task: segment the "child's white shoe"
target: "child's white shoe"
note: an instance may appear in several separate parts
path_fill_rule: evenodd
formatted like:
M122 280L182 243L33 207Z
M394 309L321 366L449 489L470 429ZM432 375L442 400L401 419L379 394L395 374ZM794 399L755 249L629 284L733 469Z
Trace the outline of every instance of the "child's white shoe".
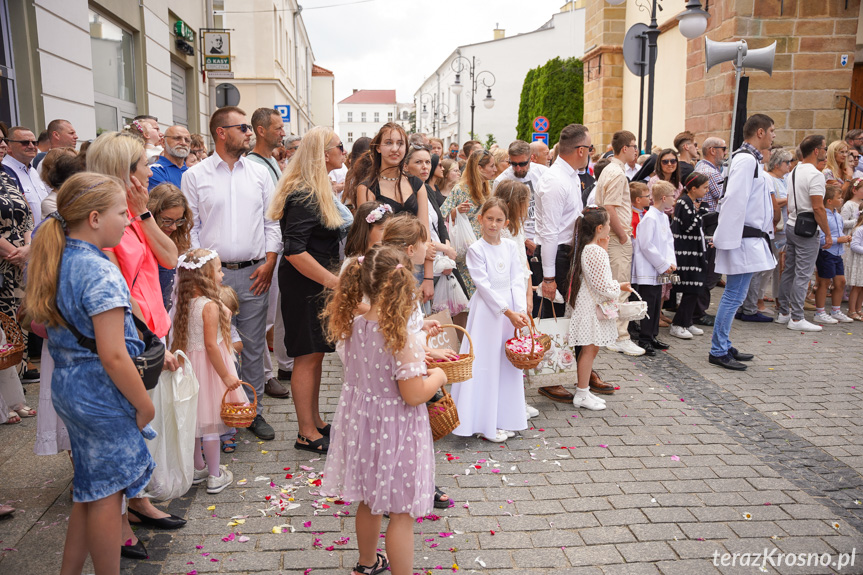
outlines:
M498 433L502 433L506 434L507 438L511 438L515 436L517 434L513 431L507 430L498 430Z
M591 410L598 411L606 409L606 404L588 392L586 393L581 393L577 391L574 397L573 402L574 407L581 408L585 408Z
M539 416L540 414L539 410L531 406L526 404L525 409L526 407L526 414L528 419L531 418Z
M226 469L225 466L220 466L221 475L218 477L212 476L208 476L207 481L207 494L216 494L221 492L233 482L233 475L231 471Z
M692 325L685 328L688 332L694 336L700 336L704 334L704 330L699 327L695 325Z
M832 312L831 317L841 323L852 323L855 321L840 311L836 312Z
M598 395L594 395L593 393L588 390L588 394L594 399L598 401L604 405L605 403L606 405L606 400Z
M206 481L209 475L208 467L205 466L203 469L199 470L195 467L194 472L193 480L192 484L195 485L202 483Z
M825 312L816 313L813 320L817 323L826 324L834 324L839 323L839 320L832 317Z
M504 442L508 437L507 433L502 430L497 430L496 436L489 437L481 433L477 435L481 438L491 442L500 443Z
M674 337L682 339L692 339L693 333L688 330L690 329L682 326L674 325L670 326L669 334Z

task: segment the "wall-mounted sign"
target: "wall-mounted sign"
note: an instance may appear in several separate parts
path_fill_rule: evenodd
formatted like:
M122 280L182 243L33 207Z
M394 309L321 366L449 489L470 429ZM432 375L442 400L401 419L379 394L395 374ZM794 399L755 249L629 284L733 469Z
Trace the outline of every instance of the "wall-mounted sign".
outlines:
M194 41L194 33L192 29L184 22L182 20L178 20L174 26L174 30L177 37L189 42Z
M201 33L203 45L204 65L204 70L209 72L214 71L231 71L231 65L230 58L231 54L230 41L230 33L219 31L205 31Z

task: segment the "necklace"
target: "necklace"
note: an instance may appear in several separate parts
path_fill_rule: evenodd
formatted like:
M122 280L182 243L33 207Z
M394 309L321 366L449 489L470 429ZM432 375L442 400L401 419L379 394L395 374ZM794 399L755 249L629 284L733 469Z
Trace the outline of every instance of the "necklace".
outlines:
M393 182L397 181L401 178L399 177L394 177L392 178L381 175L380 174L380 179Z

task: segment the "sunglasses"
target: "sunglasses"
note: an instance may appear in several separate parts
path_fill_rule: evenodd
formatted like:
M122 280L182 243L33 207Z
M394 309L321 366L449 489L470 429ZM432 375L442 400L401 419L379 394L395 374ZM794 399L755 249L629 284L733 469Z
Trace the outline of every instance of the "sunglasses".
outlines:
M712 149L720 149L724 151L728 150L726 146L713 146Z
M252 126L248 124L238 124L234 125L230 125L221 127L224 129L235 128L235 127L239 128L242 133L244 134L249 131L252 131Z
M35 140L17 140L6 138L4 141L12 143L10 142L18 143L25 147L30 146L34 146L34 147L38 145L38 142Z
M587 148L590 153L591 151L591 153L595 151L595 149L594 145L584 146L586 145L579 145L581 146L576 146L575 149L583 148Z
M340 143L335 146L329 147L330 148L325 148L325 151L327 151L331 149L338 148L341 152L345 152L343 143L340 142Z
M677 164L678 160L676 159L664 159L660 162L664 165L672 165Z
M527 161L519 162L515 162L511 161L509 162L511 166L518 167L525 167L529 165L531 161Z

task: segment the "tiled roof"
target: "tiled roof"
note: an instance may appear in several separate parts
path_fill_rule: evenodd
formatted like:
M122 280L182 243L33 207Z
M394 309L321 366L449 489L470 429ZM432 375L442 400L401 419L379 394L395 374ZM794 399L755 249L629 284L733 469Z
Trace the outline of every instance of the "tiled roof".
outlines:
M396 104L396 90L357 90L352 94L338 103L340 104L344 103L359 104Z

